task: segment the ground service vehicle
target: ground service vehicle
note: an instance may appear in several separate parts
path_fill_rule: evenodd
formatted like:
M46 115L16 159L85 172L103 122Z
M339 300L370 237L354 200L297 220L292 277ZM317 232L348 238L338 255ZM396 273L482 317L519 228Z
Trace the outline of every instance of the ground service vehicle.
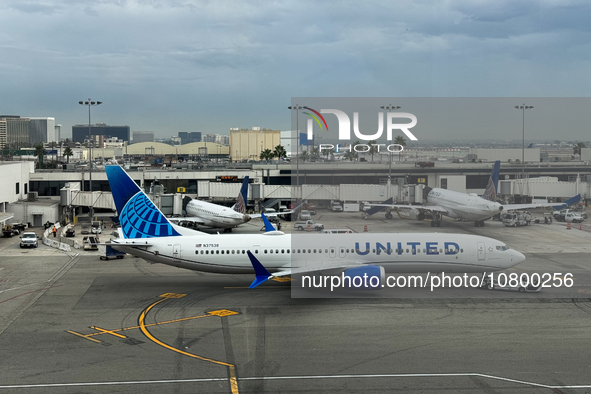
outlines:
M307 210L302 210L300 213L300 220L311 220L311 213Z
M102 225L101 221L92 221L91 224L91 233L94 234L101 234L102 232Z
M531 214L526 211L514 211L516 212L506 213L503 217L503 224L507 227L513 227L526 226L530 225L532 218Z
M331 211L336 212L342 212L343 210L343 208L340 202L336 201L333 201L330 207Z
M24 232L21 238L20 244L20 248L28 247L32 247L37 248L38 246L38 241L36 233L32 232Z
M295 222L293 226L293 228L298 230L300 231L307 230L307 229L309 225L311 230L319 231L324 229L324 225L320 223L316 223L312 220L308 220L304 222Z
M566 222L579 223L583 222L584 219L582 215L578 212L569 212L565 215L564 220Z

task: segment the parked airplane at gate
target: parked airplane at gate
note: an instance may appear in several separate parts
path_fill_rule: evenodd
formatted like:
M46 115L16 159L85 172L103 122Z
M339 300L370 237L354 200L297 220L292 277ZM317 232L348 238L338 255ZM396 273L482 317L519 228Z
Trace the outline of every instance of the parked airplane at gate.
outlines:
M120 238L112 240L110 246L117 250L137 256L149 261L199 271L231 274L256 272L257 276L251 287L256 287L271 277L325 270L339 270L359 276L378 276L384 281L384 272L486 272L502 270L513 266L523 261L525 257L502 242L487 237L459 234L353 234L291 235L273 230L270 224L263 215L267 231L263 234L214 235L197 232L173 224L158 210L130 177L118 166L107 166L106 171L121 223Z
M580 194L562 203L503 204L496 202L500 165L500 161L495 161L484 195L480 197L473 193L469 194L438 188L425 188L424 193L427 193L426 204L417 206L402 204L381 203L375 204L365 204L366 208L381 207L389 209L386 216L389 220L392 216L389 210L394 209L400 214L399 210L408 210L411 218L421 221L425 219L425 212L432 213L433 219L431 223L431 227L441 227L442 215L450 217L474 222L476 227L483 227L485 220L504 210L506 211L547 207L564 207L578 202L581 198Z
M231 232L234 227L248 222L253 218L260 218L262 214L246 214L246 209L248 189L249 177L245 176L243 183L235 204L231 208L229 207L195 199L189 201L186 207L187 216L180 218L172 218L169 220L176 223L189 222L201 226L213 228L219 228L224 229L224 232ZM269 214L266 216L276 216L279 214ZM293 211L288 212L282 212L281 214L292 213Z

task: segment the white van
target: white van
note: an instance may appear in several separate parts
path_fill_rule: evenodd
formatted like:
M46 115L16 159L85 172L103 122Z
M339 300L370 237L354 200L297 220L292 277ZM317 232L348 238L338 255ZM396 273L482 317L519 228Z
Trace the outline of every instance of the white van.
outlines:
M353 231L349 229L325 229L321 231L321 233L340 234L353 233Z

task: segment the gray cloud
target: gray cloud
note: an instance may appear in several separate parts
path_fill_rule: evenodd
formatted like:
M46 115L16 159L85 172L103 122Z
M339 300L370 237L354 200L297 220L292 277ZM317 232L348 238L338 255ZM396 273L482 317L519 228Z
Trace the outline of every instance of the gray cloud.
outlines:
M285 108L294 96L587 96L591 85L588 73L590 32L587 20L591 6L578 1L509 1L393 2L383 1L327 3L306 1L240 2L151 0L133 1L116 0L82 1L65 0L37 2L10 1L0 8L0 23L4 26L0 39L5 58L0 66L0 90L11 93L0 98L1 112L34 116L55 116L68 133L70 125L85 121L77 100L89 97L102 98L105 104L96 110L97 121L129 124L133 130L153 130L162 136L182 131L227 132L229 128L257 126L290 129L290 114Z

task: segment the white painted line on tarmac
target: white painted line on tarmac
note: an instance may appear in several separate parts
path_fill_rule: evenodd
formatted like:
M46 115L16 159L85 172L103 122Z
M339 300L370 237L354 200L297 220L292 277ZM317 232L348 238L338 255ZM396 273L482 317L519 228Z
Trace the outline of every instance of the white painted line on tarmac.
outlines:
M167 380L157 380L135 381L124 381L102 382L90 382L68 383L37 384L9 385L0 385L0 389L9 389L32 388L70 387L91 386L106 386L123 385L146 384L158 384L181 383L210 382L222 381L227 382L229 378L225 377L223 378L207 378L189 379Z
M514 383L531 386L552 389L584 389L591 388L591 384L583 385L549 385L538 383L479 373L408 373L406 374L370 374L324 375L277 376L265 377L243 377L238 379L238 381L251 381L262 380L269 381L274 380L278 381L282 380L325 379L387 378L434 378L457 377L478 377ZM152 384L188 383L228 381L227 377L222 378L208 378L161 380L125 381L101 382L60 383L46 384L3 385L0 385L0 389L39 388L64 387L89 386L112 386L119 385Z

